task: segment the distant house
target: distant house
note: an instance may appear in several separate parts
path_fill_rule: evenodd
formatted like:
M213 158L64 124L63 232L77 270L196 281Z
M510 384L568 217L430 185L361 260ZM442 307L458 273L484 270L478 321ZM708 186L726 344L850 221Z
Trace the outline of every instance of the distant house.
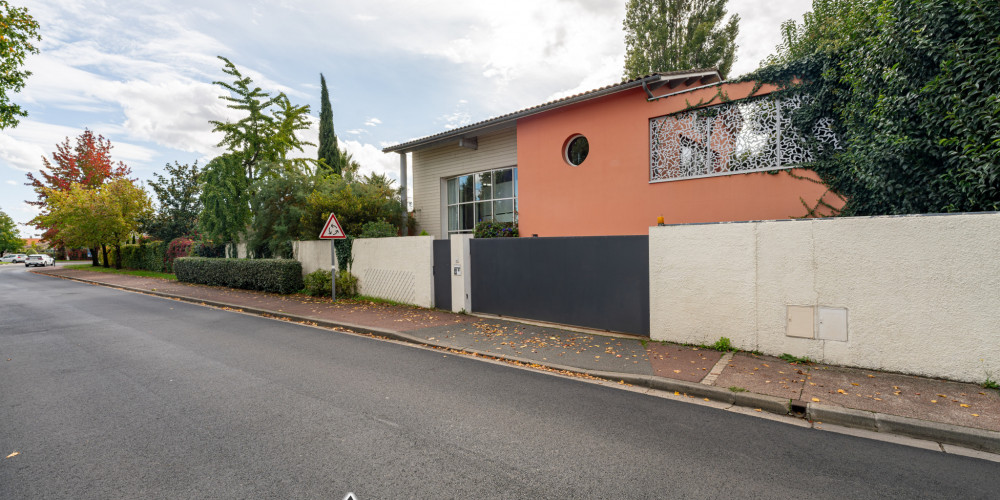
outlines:
M518 221L522 236L644 235L661 215L667 224L792 218L806 216L816 206L842 206L843 200L831 195L813 172L795 166L811 158L802 138L790 125L787 112L800 104L796 100L769 98L770 86L754 90L754 83L723 83L716 70L708 69L655 74L574 95L445 132L387 147L382 151L401 153L402 180L405 186L406 153L412 153L414 212L419 227L438 238L471 231L478 220ZM828 128L820 128L814 135L835 142Z

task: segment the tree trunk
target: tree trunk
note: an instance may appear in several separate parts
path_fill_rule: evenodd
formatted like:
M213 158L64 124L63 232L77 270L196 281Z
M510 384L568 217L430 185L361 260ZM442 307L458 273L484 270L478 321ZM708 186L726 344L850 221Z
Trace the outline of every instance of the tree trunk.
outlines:
M108 252L107 245L105 244L101 244L101 247L103 255L103 267L107 268L111 267L109 265Z
M97 267L101 264L99 264L99 260L98 249L96 245L94 246L89 249L91 254L92 260L92 265L93 267Z
M120 244L116 244L115 246L114 244L115 252L117 256L115 264L115 269L119 270L122 269L122 259L121 246Z

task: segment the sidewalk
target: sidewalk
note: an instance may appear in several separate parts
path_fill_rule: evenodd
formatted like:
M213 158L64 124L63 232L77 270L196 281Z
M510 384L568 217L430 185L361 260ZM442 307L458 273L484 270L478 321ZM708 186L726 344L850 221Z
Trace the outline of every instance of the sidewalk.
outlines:
M546 368L674 393L678 396L710 400L762 412L803 417L815 427L835 425L912 437L940 443L946 452L951 445L1000 454L1000 390L982 389L979 385L820 364L794 364L775 357L742 352L724 353L706 348L658 342L630 336L606 336L504 320L405 306L282 295L181 283L167 280L61 268L57 266L33 272L194 302L348 330L518 362L538 368Z

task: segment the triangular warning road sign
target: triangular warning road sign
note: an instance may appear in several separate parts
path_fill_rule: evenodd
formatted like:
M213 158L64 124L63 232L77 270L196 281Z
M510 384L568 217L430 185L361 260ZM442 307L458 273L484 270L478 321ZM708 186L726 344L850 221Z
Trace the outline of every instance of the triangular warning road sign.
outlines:
M334 213L331 213L324 227L319 236L320 239L345 239L346 235L338 221Z

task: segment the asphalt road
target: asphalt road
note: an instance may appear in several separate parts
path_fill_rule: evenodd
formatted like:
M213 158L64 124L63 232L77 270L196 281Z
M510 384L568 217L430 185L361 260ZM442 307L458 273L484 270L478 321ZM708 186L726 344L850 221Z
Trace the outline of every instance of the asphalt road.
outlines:
M403 498L995 498L1000 486L997 463L798 427L443 353L28 273L21 267L0 266L0 498L281 498L341 499L351 491L360 499Z

